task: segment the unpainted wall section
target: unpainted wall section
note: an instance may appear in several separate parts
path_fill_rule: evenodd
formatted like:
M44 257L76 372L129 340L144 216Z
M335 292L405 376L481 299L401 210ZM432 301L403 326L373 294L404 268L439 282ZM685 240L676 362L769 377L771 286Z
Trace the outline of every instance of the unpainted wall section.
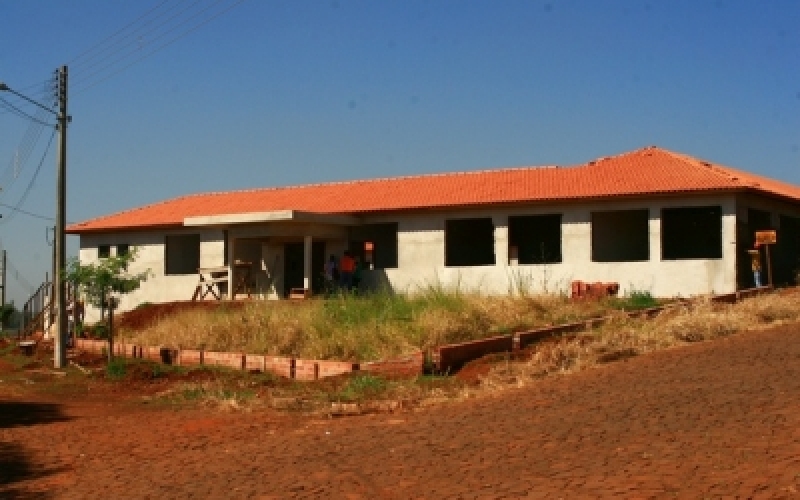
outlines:
M222 230L182 229L172 231L154 232L136 232L81 235L79 257L82 264L98 262L97 247L104 244L115 245L122 243L129 244L131 249L136 248L137 257L131 264L129 269L132 274L149 271L150 275L138 290L120 297L119 312L130 310L145 302L157 303L181 300L190 300L198 280L197 273L181 275L165 275L165 244L167 235L178 234L200 234L200 267L222 266L224 259L224 243ZM87 305L85 318L89 322L94 322L100 319L100 311Z
M686 296L700 294L733 292L736 288L735 265L735 205L733 196L717 196L671 197L570 204L499 208L491 210L432 211L414 214L374 216L365 218L365 222L398 222L398 268L372 271L365 274L365 284L376 286L391 284L395 290L413 293L432 287L492 294L502 294L523 290L527 292L555 292L568 293L572 280L619 282L622 294L634 291L647 291L658 297ZM660 211L663 207L720 206L722 215L722 257L718 259L689 259L665 261L661 259ZM598 211L637 210L647 209L649 215L647 229L649 259L635 262L593 262L592 257L591 214ZM540 215L562 213L562 263L515 265L509 263L508 249L509 243L508 216ZM444 232L447 219L491 217L494 227L496 266L445 267Z

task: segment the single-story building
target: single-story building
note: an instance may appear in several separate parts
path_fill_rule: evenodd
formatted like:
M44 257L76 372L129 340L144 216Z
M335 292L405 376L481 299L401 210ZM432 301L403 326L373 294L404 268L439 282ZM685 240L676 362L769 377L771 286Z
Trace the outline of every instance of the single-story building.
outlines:
M139 254L130 271L151 270L152 276L139 290L121 299L123 311L143 302L191 300L198 286L198 268L209 271L205 276L221 296L252 296L268 299L285 298L292 289L322 290L324 261L347 250L370 263L362 284L367 287L387 286L396 291L411 292L433 286L500 295L522 288L530 292L567 292L573 280L620 283L622 294L643 290L660 297L732 292L753 286L748 250L753 248L755 230L777 230L777 244L769 246L774 284L792 283L800 265L800 187L655 147L645 148L571 167L526 167L192 194L69 225L67 232L80 235L80 259L84 264L137 247Z

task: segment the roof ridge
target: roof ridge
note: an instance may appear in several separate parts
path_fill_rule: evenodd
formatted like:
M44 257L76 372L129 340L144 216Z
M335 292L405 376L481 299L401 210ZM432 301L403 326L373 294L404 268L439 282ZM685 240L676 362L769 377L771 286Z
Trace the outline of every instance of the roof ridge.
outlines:
M739 172L729 167L685 154L678 153L664 149L660 149L665 153L691 167L695 168L706 169L728 181L743 187L757 187L761 184L757 182L747 182L742 177L743 172ZM747 174L752 177L754 175Z
M166 201L176 201L182 198L248 193L269 192L292 189L300 189L325 186L336 186L371 183L391 181L401 181L415 179L425 179L443 177L481 175L489 173L499 173L503 172L568 168L557 165L543 165L541 166L526 166L491 168L467 171L457 171L383 177L378 177L366 179L357 179L279 186L270 186L229 190L225 191L214 191L200 192L173 198Z

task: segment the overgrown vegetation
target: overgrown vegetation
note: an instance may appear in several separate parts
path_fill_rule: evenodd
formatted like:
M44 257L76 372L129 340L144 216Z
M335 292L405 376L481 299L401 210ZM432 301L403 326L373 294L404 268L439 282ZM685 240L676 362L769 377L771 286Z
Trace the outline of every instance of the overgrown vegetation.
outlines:
M153 403L208 406L228 410L239 410L267 406L284 410L308 412L336 412L391 411L395 408L430 404L461 399L510 387L518 387L533 383L545 376L573 372L667 348L723 337L744 330L785 323L800 324L799 290L762 295L733 305L698 301L692 304L677 304L651 319L632 317L616 308L613 302L571 302L562 297L495 298L491 299L461 294L449 297L438 295L432 300L384 297L365 297L357 303L355 297L343 297L327 302L251 304L262 314L272 305L271 313L303 320L326 320L355 329L375 325L377 310L381 321L412 324L426 315L454 315L466 324L465 318L488 318L489 324L512 324L514 320L558 322L553 318L583 317L602 312L610 317L605 324L592 330L542 342L523 352L481 360L454 376L421 376L409 378L386 378L364 372L307 382L288 380L272 374L257 374L213 367L193 367L169 366L145 360L116 359L107 366L92 364L93 371L90 375L74 370L66 377L53 382L51 375L41 375L64 392L80 380L107 381L109 390L125 392ZM38 360L21 355L15 343L0 340L0 356L7 365L22 370L38 365L48 355L40 351ZM203 317L221 332L225 322L253 321L260 316L245 309L223 308ZM38 375L26 374L18 379L18 384L30 384L29 379ZM186 318L198 315L194 310Z
M711 340L745 330L788 322L800 322L800 307L797 293L785 294L778 293L759 296L734 304L715 304L709 301L701 301L669 308L653 319L633 318L621 313L611 314L611 320L601 327L582 334L565 337L556 341L545 343L535 349L530 358L522 362L496 365L483 382L488 385L524 385L547 374L577 371L596 365L689 343Z
M162 319L141 331L119 331L121 338L139 344L227 351L238 351L315 359L333 359L359 361L394 358L445 344L465 341L553 324L600 316L613 307L606 301L575 302L562 295L486 297L475 294L446 292L439 287L431 287L413 296L380 292L363 295L341 294L326 299L300 302L272 301L254 302L240 308L183 311Z

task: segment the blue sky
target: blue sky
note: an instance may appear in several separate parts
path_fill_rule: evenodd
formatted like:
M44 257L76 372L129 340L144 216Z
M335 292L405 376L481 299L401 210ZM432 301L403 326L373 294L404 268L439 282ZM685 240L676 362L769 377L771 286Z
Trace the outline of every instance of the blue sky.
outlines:
M572 165L651 144L800 185L800 3L793 0L702 0L398 1L142 0L135 2L116 0L2 0L0 8L0 80L35 99L48 100L43 84L61 64L70 69L67 218L73 222L189 193L362 178L528 165ZM31 148L29 121L0 104L0 243L10 258L9 295L19 304L50 270L52 249L45 233L53 221L9 211L32 186L21 208L33 215L52 216L55 210L55 147L50 147L37 178L33 178L51 132L46 128ZM233 7L155 53L186 29L229 6ZM30 115L37 109L4 92L0 96ZM69 238L69 253L77 252L77 238ZM187 23L159 37L182 19Z

